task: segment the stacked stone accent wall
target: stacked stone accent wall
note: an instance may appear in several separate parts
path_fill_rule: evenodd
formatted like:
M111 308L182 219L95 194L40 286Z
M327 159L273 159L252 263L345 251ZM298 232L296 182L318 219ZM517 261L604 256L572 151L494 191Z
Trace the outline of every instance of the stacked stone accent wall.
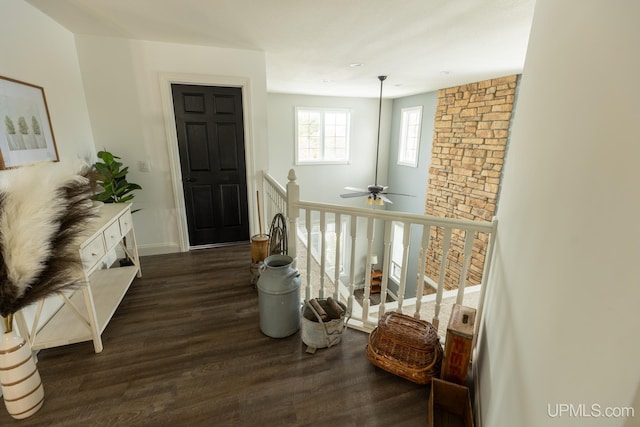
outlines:
M434 128L434 136L425 210L426 214L450 218L460 218L490 222L496 211L501 179L518 80L517 74L451 88L443 89L438 92L438 100ZM463 258L464 232L454 230L449 255L444 289L456 289L460 280ZM467 280L467 286L481 283L488 237L485 233L475 236ZM441 251L444 232L440 229L432 229L425 274L434 280L438 280L442 255Z

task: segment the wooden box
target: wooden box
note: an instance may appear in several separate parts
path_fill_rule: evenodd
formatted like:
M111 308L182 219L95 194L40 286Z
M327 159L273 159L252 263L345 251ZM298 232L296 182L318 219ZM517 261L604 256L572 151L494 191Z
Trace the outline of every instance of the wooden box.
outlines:
M445 348L441 379L459 384L465 385L467 381L468 371L471 355L474 331L476 313L475 309L457 304L454 304L448 326L445 344Z
M429 403L428 427L438 427L451 426L474 427L473 415L468 388L457 384L433 378L431 384Z

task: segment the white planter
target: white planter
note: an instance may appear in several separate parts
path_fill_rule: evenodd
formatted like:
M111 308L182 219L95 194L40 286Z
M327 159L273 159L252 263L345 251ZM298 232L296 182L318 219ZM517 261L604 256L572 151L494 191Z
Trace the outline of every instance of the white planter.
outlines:
M8 412L15 419L27 418L37 412L44 403L44 391L38 370L33 357L29 342L12 331L4 333L0 345L0 380L3 397Z

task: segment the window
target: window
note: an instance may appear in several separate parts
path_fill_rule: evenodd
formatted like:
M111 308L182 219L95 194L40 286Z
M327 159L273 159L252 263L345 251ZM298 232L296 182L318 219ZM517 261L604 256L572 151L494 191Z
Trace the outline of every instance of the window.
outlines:
M399 149L398 156L398 164L407 166L418 167L418 158L420 139L422 106L417 107L405 108L401 109L401 128Z
M390 273L389 277L397 283L400 282L401 275L402 261L404 249L403 244L404 226L402 223L394 222L392 224L392 243L391 250Z
M327 164L348 163L349 159L349 133L350 111L345 109L325 109L296 107L296 164L323 163Z

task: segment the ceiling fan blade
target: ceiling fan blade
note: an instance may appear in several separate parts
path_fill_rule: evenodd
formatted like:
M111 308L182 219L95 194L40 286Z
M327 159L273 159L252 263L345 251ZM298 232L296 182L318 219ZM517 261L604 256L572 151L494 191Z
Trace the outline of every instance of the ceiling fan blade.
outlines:
M393 202L385 196L382 194L380 193L376 196L378 197L384 201L386 203L388 203L393 204Z
M394 195L395 195L411 197L415 197L415 195L406 194L400 193L389 192L381 193L381 194Z
M352 187L344 187L345 190L357 192L369 192L367 191L369 190L360 188Z
M363 192L349 193L344 194L340 194L340 197L343 198L351 198L365 196L367 196L371 193L364 191Z

